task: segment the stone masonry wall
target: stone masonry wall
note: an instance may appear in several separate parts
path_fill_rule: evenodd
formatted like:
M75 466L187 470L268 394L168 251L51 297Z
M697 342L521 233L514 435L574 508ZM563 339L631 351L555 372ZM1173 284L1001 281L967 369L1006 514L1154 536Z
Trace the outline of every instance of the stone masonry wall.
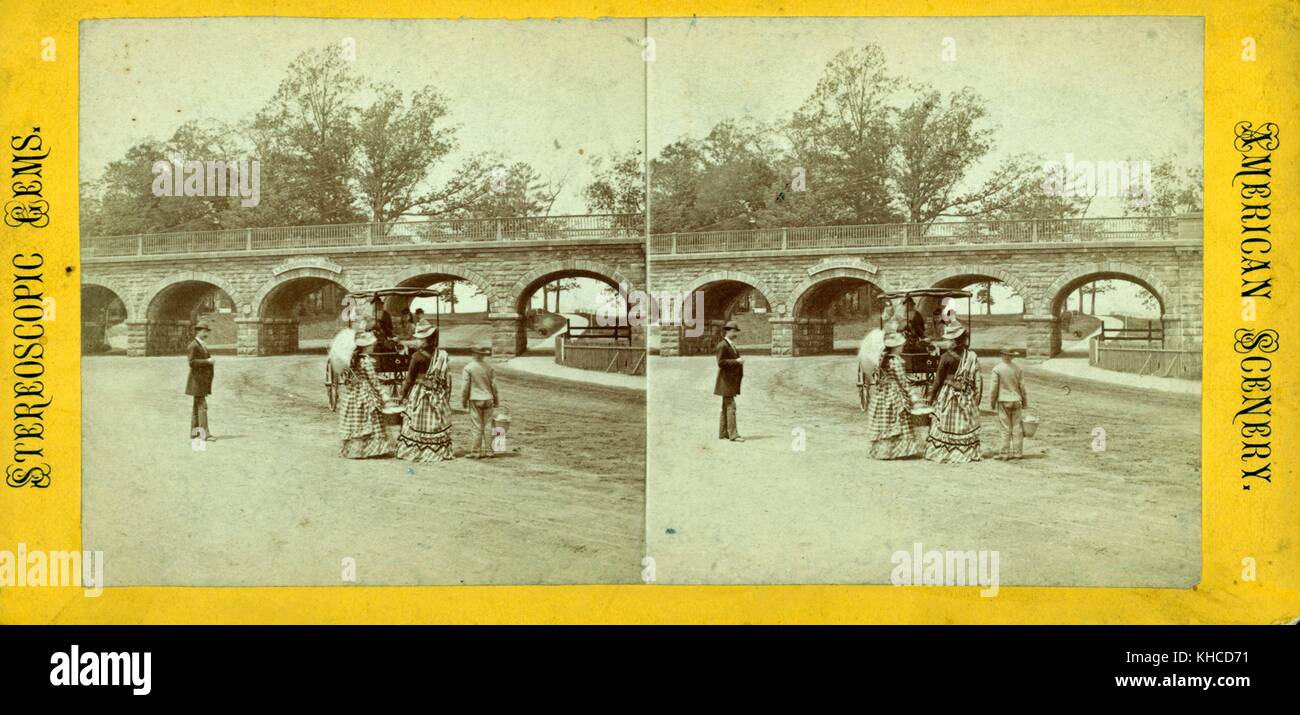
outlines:
M202 281L220 288L235 302L237 318L255 320L270 312L268 298L277 285L300 278L329 278L351 291L394 286L421 275L454 275L474 284L488 296L490 310L499 316L515 316L494 319L493 352L513 356L526 345L526 337L518 311L520 302L547 276L570 275L602 276L636 290L646 290L645 246L638 240L596 240L592 241L506 242L468 248L393 248L389 250L328 249L307 251L288 251L274 255L192 256L140 259L92 259L83 264L82 284L98 284L114 292L127 306L128 320L137 324L127 332L136 339L135 355L161 348L170 338L152 336L167 333L168 326L147 322L151 302L167 287L183 281ZM296 325L263 321L261 325L243 324L239 329L239 355L264 355L296 350Z
M651 270L655 291L683 291L716 281L729 280L742 281L758 289L773 307L773 355L807 354L826 335L797 320L816 316L797 315L799 299L820 281L845 276L865 279L886 291L934 286L954 277L976 275L998 278L1024 299L1031 356L1044 357L1059 351L1061 342L1055 315L1067 295L1089 276L1132 277L1153 287L1164 304L1169 345L1199 344L1202 334L1202 252L1198 247L1153 241L1139 242L976 247L865 251L810 255L729 255L653 256ZM663 339L669 328L661 328L661 353L668 356L681 350L673 341Z

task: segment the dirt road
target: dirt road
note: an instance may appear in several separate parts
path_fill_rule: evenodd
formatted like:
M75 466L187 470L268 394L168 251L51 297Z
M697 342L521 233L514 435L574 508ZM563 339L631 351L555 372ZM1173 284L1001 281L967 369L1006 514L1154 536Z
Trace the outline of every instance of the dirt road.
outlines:
M184 357L133 358L94 355L84 358L84 470L83 519L87 548L104 550L108 585L340 585L347 557L355 560L356 584L608 583L640 580L644 527L644 394L499 370L499 388L512 417L508 442L513 452L486 461L459 459L442 464L414 465L396 459L361 461L339 459L335 415L325 407L322 354L245 359L219 355L210 412L215 441L196 453L188 440L190 401L183 393L186 371ZM468 417L457 413L454 438L458 453L468 443ZM454 391L464 358L453 357Z
M669 583L889 583L893 553L921 543L924 550L998 550L1002 585L1189 586L1200 579L1200 413L1197 399L1115 387L1028 370L1027 390L1042 424L1035 438L1026 441L1026 459L1010 463L988 459L972 465L937 465L921 460L882 462L863 457L867 446L865 416L857 406L852 355L789 359L747 356L738 423L746 444L717 440L719 401L712 393L715 370L713 358L654 358L650 364L647 553L656 560L657 579ZM986 401L982 418L985 454L994 449L998 431ZM1094 450L1094 427L1105 429L1105 450ZM795 443L801 430L807 444L802 452ZM986 380L992 359L983 358Z

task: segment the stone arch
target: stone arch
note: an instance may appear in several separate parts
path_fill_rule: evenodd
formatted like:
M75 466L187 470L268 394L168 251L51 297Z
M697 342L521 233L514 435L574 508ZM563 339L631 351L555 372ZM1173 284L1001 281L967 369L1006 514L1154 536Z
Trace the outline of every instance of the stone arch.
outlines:
M1023 300L1024 314L1037 314L1041 312L1039 305L1041 298L1020 276L1003 268L986 264L964 264L934 272L925 280L923 285L933 287L962 287L953 285L944 285L958 278L975 277L986 277L996 279L1014 291Z
M521 312L525 308L523 304L532 294L543 280L555 274L566 273L576 273L583 277L590 277L610 283L616 287L623 285L636 286L620 272L607 265L594 261L577 259L549 263L530 270L514 283L508 296L501 296L505 299L501 304L505 309Z
M819 272L809 277L794 287L788 294L785 316L792 317L797 316L798 308L804 300L823 284L829 281L847 278L861 280L876 286L883 292L889 292L893 289L876 274L861 268L847 267L838 267Z
M303 267L281 273L264 284L257 290L250 303L252 317L267 317L266 301L283 286L300 279L309 278L325 280L339 285L349 292L357 290L344 273L336 273L326 269L314 267ZM243 310L244 306L240 304L239 311Z
M136 320L138 315L138 309L130 291L115 281L99 279L85 279L80 284L83 292L88 288L97 288L107 291L123 302L126 312L126 321ZM84 301L81 308L84 315Z
M512 356L523 354L528 348L528 337L525 325L528 301L536 290L548 279L555 277L585 277L599 280L618 288L625 285L631 287L636 286L624 274L604 263L582 259L572 259L544 264L531 269L522 276L504 293L489 293L490 311L489 318L493 324L493 354Z
M488 296L490 311L496 303L492 284L485 276L473 270L460 265L436 262L432 262L417 266L410 270L406 271L396 284L402 285L421 276L428 275L441 275L452 276L459 280L463 280L472 284L485 296Z
M827 354L834 351L834 321L826 315L807 316L806 308L810 299L836 294L820 293L833 283L864 282L883 292L889 292L891 288L874 272L855 266L835 266L821 270L809 276L790 291L783 320L789 325L779 338L774 332L773 354L797 356Z
M728 270L712 272L698 277L682 290L684 295L689 295L708 285L721 282L733 282L747 285L759 292L768 303L774 311L778 304L779 294L763 280L751 274L740 271Z
M146 318L153 318L156 311L154 304L160 296L178 284L189 283L203 283L215 286L224 292L234 303L238 311L244 305L243 296L227 279L211 273L198 271L182 271L168 276L158 281L148 290L143 295L135 315Z
M1045 296L1044 315L1056 316L1068 295L1080 285L1090 280L1125 279L1136 283L1152 293L1159 304L1163 314L1171 312L1170 300L1174 293L1150 270L1134 264L1107 261L1073 268L1068 272L1058 277L1047 290Z

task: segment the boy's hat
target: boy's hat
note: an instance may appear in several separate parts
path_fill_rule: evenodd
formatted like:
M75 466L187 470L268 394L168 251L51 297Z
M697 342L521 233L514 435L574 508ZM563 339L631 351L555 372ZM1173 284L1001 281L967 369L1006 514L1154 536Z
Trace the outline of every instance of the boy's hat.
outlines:
M740 329L738 325L735 321L727 321L724 326L724 331L740 332Z
M900 333L895 332L889 334L884 337L884 343L885 347L895 347L903 345L906 341L905 337Z
M486 356L491 355L491 348L485 347L475 346L471 348L472 354L482 356Z
M413 338L424 339L437 332L437 328L433 324L423 321L421 321L414 329L412 334Z
M1011 346L1004 346L1000 349L999 354L1000 356L1015 357L1019 355L1019 349L1015 347Z

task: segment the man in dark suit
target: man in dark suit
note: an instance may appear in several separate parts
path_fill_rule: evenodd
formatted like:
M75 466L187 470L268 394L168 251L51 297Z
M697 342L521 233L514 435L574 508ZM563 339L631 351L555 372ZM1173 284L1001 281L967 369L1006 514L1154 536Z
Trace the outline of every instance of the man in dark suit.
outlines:
M381 344L394 337L393 323L391 315L384 307L383 300L377 296L372 301L375 323L373 331Z
M187 350L189 371L186 394L193 397L191 428L191 439L201 439L209 442L214 439L209 433L206 397L210 394L213 377L213 359L205 344L210 332L209 325L197 324L194 328L194 338L190 343Z
M916 342L926 337L926 323L924 317L917 308L914 299L909 295L904 302L906 325L906 331Z
M737 442L744 442L737 431L735 396L739 395L743 376L743 359L734 343L734 338L739 332L739 326L733 321L728 321L724 327L724 338L717 347L717 357L718 371L715 383L715 395L722 396L722 408L719 427L719 438Z

